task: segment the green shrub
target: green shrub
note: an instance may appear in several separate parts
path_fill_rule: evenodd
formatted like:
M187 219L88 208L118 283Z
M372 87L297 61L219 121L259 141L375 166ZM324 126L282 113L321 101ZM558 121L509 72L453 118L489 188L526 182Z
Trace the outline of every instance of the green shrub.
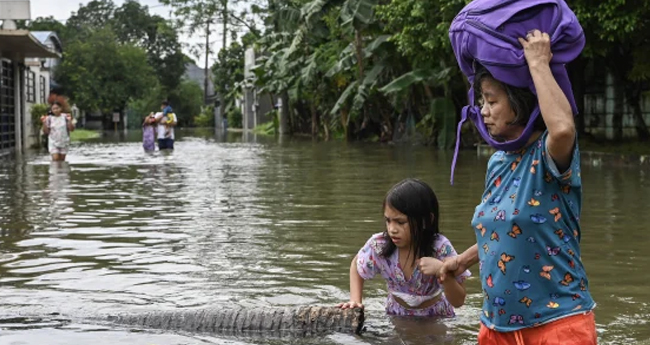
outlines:
M231 107L227 114L228 126L228 127L233 128L242 128L243 124L242 125L243 117L240 107Z
M201 108L201 113L197 116L194 117L194 125L198 127L214 127L215 125L214 110L214 106L206 106Z
M46 115L49 108L49 105L45 104L35 104L33 105L32 105L30 110L32 122L32 126L33 125L35 130L40 130L41 126L42 128L41 116Z

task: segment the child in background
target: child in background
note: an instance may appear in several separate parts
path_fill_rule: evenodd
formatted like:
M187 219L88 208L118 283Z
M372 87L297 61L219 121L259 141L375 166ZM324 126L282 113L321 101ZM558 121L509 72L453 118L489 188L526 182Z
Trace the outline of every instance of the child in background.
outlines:
M74 123L70 114L62 113L63 107L61 103L57 101L51 105L51 113L44 117L42 117L43 127L43 133L48 135L48 149L53 161L65 161L66 156L70 145L70 132L74 131L75 127Z
M454 308L464 304L466 294L463 282L471 274L467 270L455 279L448 279L442 286L435 277L442 266L443 259L454 258L457 254L449 240L439 233L439 207L435 192L425 183L415 179L406 179L393 186L386 196L383 205L386 230L382 233L374 234L353 259L350 268L350 301L337 305L341 308L363 308L362 299L364 281L379 274L387 281L388 295L386 301L386 311L388 315L411 316L430 316L451 317L455 315Z
M156 139L155 134L155 128L156 122L155 115L152 111L144 120L142 125L143 131L143 147L146 152L153 151L155 150L155 143Z
M170 112L166 114L166 115L163 119L165 126L165 138L170 138L171 136L171 128L177 121L175 114Z

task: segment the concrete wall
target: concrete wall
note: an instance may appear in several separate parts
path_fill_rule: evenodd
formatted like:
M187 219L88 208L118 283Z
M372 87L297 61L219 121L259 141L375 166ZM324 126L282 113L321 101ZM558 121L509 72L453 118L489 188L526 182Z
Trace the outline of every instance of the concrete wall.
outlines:
M251 86L245 89L242 103L243 125L243 130L250 130L261 124L267 123L273 121L266 114L274 109L274 107L277 102L277 97L273 98L269 93L259 93L257 89ZM250 48L246 50L245 57L245 69L244 74L246 79L254 77L251 69L255 64L255 58L256 60L254 49Z
M23 97L24 101L24 111L22 124L23 138L23 147L28 148L32 147L38 143L40 132L36 130L33 121L32 123L31 110L32 106L36 104L46 104L50 93L50 71L42 69L37 65L26 66L25 73L25 79L30 71L34 73L34 88L35 92L33 101L27 99L28 87L27 83L25 83L25 88ZM40 89L43 85L44 89Z

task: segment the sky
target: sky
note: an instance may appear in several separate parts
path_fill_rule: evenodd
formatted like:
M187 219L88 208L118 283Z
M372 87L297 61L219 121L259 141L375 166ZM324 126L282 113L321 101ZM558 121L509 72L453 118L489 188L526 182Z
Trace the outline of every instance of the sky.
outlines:
M64 22L71 16L72 12L77 12L81 4L87 4L91 0L30 0L32 20L41 17L45 17L52 16L56 19ZM179 40L185 44L182 52L196 60L199 66L204 66L204 58L198 58L190 52L190 45L204 42L205 38L198 35L189 36L183 33ZM161 4L156 0L139 0L140 4L148 6L150 13L154 13L165 18L173 18L172 8ZM212 32L211 43L212 49L216 52L221 48L220 31L216 30ZM125 0L112 0L117 6L121 6ZM213 54L210 59L210 65L214 62L216 54Z

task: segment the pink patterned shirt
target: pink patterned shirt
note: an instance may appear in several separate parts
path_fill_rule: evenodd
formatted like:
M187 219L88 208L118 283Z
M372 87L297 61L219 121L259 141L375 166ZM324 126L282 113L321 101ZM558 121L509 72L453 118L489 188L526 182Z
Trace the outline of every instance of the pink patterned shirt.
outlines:
M395 292L404 302L407 295L410 299L421 303L437 295L442 291L442 287L434 276L428 276L421 273L418 267L415 268L410 279L406 279L399 263L398 250L394 251L390 257L386 258L380 255L382 249L387 240L382 233L377 233L370 238L357 254L357 271L364 280L370 279L379 273L387 282L388 295L386 305L386 312L390 315L433 316L453 317L455 313L453 308L443 295L437 303L425 309L406 308L396 302L393 296ZM457 253L448 239L440 233L434 244L434 257L440 260L449 257L455 257ZM471 273L467 270L456 278L461 284Z

